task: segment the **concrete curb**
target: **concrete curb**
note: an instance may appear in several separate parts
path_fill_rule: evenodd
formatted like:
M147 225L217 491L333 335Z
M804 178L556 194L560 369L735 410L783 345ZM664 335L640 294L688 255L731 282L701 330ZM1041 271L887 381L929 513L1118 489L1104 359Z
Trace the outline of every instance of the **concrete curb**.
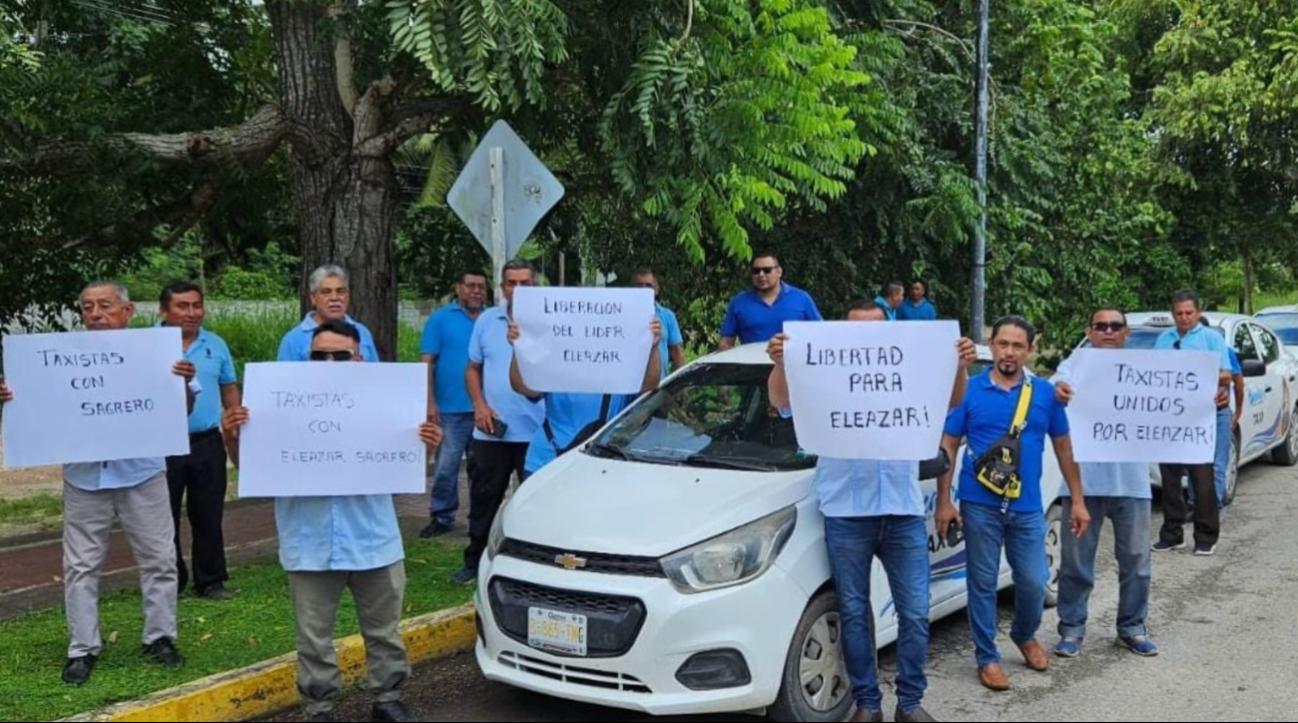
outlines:
M119 704L97 711L63 719L67 721L174 721L180 723L195 721L239 721L273 713L299 704L296 686L296 653L290 653L239 670L224 672L151 695L146 699ZM411 665L473 649L476 639L475 614L471 603L460 607L416 617L402 623L401 632ZM337 641L337 657L346 688L366 675L365 651L362 637L358 634Z

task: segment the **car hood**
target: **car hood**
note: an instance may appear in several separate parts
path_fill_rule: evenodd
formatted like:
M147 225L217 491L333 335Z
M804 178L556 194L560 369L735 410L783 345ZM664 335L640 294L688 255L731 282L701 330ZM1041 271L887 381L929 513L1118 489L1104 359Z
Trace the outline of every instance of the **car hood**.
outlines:
M814 471L760 472L663 465L598 458L576 450L544 467L518 488L503 510L503 534L509 539L580 552L657 557L688 547L805 499L810 494Z

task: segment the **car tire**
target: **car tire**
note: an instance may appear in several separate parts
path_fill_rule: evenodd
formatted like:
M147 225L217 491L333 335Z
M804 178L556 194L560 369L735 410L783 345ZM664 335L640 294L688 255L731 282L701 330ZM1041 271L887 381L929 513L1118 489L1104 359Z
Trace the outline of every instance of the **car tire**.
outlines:
M1223 507L1232 504L1235 498L1238 483L1239 471L1239 456L1240 440L1238 435L1232 435L1230 454L1226 474L1224 497L1222 503Z
M778 697L768 710L768 719L774 721L827 723L845 720L854 703L851 693L851 684L844 664L838 601L832 590L826 590L812 599L799 621L787 653Z
M1273 460L1276 464L1284 466L1293 466L1298 463L1298 405L1290 411L1290 416L1286 438L1282 444L1274 449L1272 455Z
M1056 503L1048 510L1046 519L1047 525L1045 544L1045 549L1048 571L1045 600L1046 607L1053 607L1057 605L1062 551L1062 535L1066 533L1063 528L1062 511L1062 503Z

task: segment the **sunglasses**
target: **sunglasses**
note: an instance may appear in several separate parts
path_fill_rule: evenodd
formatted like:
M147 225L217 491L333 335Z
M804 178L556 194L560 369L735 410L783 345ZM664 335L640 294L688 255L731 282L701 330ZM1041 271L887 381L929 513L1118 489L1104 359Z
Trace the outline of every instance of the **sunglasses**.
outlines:
M1126 328L1127 325L1123 322L1098 322L1091 325L1095 331L1103 333L1116 333L1121 331Z
M311 350L309 356L310 361L340 361L338 362L351 361L353 358L353 352L345 350L325 351Z
M773 266L768 266L766 267L752 267L750 271L752 275L770 275L779 267Z

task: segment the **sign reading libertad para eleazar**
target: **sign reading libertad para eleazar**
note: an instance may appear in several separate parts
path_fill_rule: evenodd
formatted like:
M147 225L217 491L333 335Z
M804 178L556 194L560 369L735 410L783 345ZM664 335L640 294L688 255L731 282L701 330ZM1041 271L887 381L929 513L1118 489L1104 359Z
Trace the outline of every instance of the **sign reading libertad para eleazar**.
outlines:
M421 494L425 491L426 449L417 432L427 413L427 369L421 364L322 362L273 362L247 364L243 401L250 417L240 434L240 497L324 496L397 493Z
M520 330L520 337L514 346L523 382L536 391L613 394L637 394L643 385L652 344L651 324L655 316L653 291L645 288L619 289L581 287L521 287L515 290L513 305L514 319Z
M924 460L936 456L957 370L959 327L954 321L892 323L851 321L786 322L785 364L797 440L802 447L819 455L842 458L890 460Z
M189 450L185 381L171 370L183 357L180 328L160 328L89 331L5 336L3 342L5 380L15 399L4 407L3 428L6 468L188 454Z

